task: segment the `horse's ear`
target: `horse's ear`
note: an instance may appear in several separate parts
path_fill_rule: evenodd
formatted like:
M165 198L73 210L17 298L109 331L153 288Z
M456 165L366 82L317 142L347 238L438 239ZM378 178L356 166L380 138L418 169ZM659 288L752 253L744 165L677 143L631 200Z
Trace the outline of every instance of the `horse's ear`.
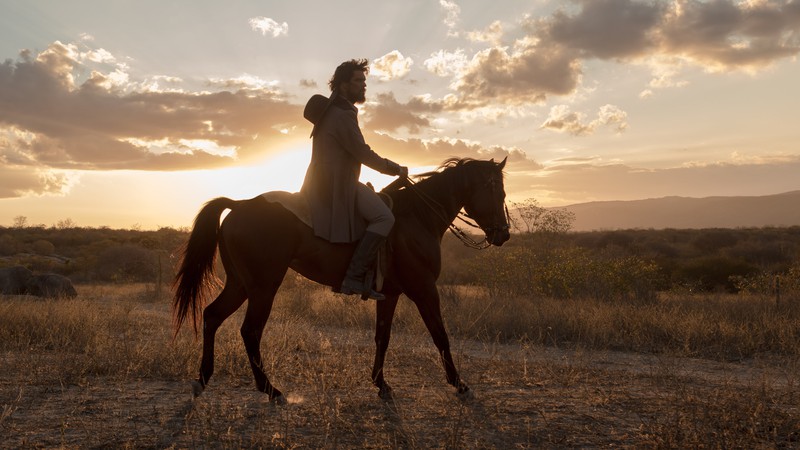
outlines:
M506 156L498 165L499 169L502 171L506 163L508 156Z

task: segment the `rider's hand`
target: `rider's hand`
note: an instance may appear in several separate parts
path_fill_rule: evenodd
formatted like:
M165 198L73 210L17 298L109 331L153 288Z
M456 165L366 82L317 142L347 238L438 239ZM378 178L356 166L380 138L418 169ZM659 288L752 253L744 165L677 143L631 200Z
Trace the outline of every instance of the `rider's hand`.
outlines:
M408 172L408 167L404 166L400 166L400 170L399 171L398 176L402 178L408 178L409 170Z

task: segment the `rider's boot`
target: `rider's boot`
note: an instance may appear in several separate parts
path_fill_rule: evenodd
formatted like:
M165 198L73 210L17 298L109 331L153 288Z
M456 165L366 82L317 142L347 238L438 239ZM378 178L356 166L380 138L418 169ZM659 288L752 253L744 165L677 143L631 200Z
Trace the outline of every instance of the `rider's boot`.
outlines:
M357 245L344 279L341 286L341 292L345 294L360 294L361 298L365 300L369 298L377 300L385 300L384 295L372 289L371 277L367 277L367 273L375 264L378 252L386 237L380 235L370 231L367 231Z

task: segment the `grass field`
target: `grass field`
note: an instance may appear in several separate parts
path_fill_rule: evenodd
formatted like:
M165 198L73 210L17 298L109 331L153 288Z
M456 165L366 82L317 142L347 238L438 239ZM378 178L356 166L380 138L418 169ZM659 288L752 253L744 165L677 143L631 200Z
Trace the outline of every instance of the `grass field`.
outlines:
M369 378L373 354L374 304L332 294L302 281L294 280L280 292L261 347L272 382L287 394L290 404L277 407L255 389L239 333L241 312L229 319L218 332L215 375L202 397L192 399L189 381L196 377L201 349L188 328L172 340L168 293L157 294L151 285L80 285L78 299L46 301L30 297L0 297L0 430L4 447L229 448L495 448L635 447L788 448L800 446L800 397L798 393L800 350L800 304L786 303L779 308L768 298L722 295L703 297L665 296L648 303L494 297L474 287L441 287L444 313L459 370L474 392L474 398L461 401L447 384L434 347L411 302L402 298L386 365L387 381L395 388L394 402L381 401Z

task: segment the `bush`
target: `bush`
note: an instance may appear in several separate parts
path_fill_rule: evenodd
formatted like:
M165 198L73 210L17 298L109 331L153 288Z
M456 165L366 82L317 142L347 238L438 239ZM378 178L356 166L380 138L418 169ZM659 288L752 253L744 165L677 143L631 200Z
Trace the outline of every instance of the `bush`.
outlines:
M19 248L19 244L17 240L10 234L2 234L0 237L0 256L11 256L17 253Z
M795 265L784 272L776 274L764 273L757 273L746 276L736 276L732 277L731 281L739 292L747 294L755 294L765 296L773 296L784 297L794 299L800 299L800 265Z
M758 272L756 267L741 260L718 256L708 256L694 259L677 268L674 281L686 285L694 284L698 288L705 292L725 291L733 293L738 291L734 281L735 277L747 277Z
M158 257L153 251L129 244L111 247L104 250L98 255L95 265L94 270L98 280L119 282L138 281L153 281L157 274L157 267Z
M36 241L31 245L31 249L35 254L40 255L46 256L51 255L55 253L55 247L50 241L40 239Z
M498 295L528 296L558 298L590 298L604 300L620 299L646 301L654 299L659 280L658 268L654 263L632 256L594 254L585 249L574 247L535 248L527 246L492 252L484 258L468 262L476 280L481 280L490 291Z

